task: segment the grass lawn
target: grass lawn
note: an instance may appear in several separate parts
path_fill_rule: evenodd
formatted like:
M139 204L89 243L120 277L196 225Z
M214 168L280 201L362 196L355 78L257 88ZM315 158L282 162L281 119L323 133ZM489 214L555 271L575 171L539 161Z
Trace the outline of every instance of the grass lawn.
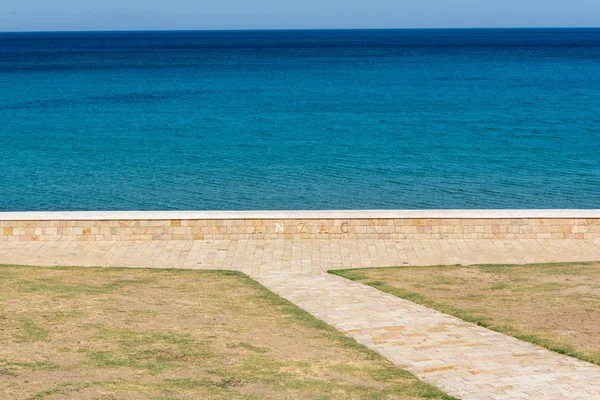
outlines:
M558 264L454 266L408 267L344 270L330 272L374 287L389 293L486 327L596 364L600 364L600 263L563 263Z
M79 399L83 400L150 399L451 399L440 391L418 379L267 290L243 274L233 272L127 269L75 268L48 268L13 266L0 266L0 399Z

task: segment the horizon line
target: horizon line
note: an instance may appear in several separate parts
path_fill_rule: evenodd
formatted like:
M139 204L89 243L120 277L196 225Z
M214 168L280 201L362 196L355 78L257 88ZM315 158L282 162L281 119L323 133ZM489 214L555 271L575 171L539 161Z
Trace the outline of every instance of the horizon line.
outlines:
M115 29L103 30L99 29L81 30L46 30L0 31L0 34L10 34L51 33L118 33L151 32L268 32L291 31L406 31L429 30L550 30L554 29L571 30L600 29L600 26L539 26L523 27L507 26L505 27L433 27L411 28L257 28L235 29Z

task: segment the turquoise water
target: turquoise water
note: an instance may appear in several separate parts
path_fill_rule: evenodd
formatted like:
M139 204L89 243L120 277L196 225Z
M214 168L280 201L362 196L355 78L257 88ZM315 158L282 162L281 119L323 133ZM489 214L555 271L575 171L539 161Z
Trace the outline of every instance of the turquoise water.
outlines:
M72 33L0 34L0 210L249 209L600 208L600 29L574 30L445 30Z

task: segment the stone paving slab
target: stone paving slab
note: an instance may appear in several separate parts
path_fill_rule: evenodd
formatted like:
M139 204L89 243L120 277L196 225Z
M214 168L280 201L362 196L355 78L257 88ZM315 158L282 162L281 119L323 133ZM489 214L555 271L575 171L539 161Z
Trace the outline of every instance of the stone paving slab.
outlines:
M331 269L361 268L393 266L424 266L429 265L514 263L519 264L582 261L600 261L600 239L580 240L540 240L530 239L508 240L469 240L457 239L435 240L365 240L333 239L313 240L309 239L283 240L205 240L68 242L70 241L0 242L0 263L49 266L55 265L76 266L99 266L239 270L253 275L278 272L303 272L322 273Z
M409 370L425 381L432 384L461 399L574 399L589 400L600 399L600 367L596 365L558 354L502 334L478 326L382 292L376 289L329 274L289 274L279 273L255 276L258 281L278 294L386 357L399 366Z

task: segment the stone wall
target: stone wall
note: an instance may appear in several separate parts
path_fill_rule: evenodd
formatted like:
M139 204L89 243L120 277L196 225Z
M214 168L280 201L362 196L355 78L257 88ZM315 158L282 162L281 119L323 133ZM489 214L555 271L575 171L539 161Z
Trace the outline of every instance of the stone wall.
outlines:
M600 239L600 211L593 210L501 211L464 211L364 211L238 212L145 212L131 213L124 212L84 213L0 213L0 241L116 241L149 240L188 240L317 239L530 239Z

